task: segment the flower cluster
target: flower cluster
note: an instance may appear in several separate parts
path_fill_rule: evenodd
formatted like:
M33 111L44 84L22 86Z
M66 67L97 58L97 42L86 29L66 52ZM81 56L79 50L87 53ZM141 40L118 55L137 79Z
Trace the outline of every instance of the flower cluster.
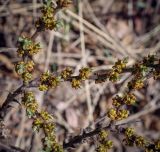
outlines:
M143 61L135 64L132 69L133 79L129 82L128 83L127 88L128 86L128 91L122 97L118 95L117 96L113 98L113 104L114 108L109 109L108 113L108 117L112 120L121 120L128 117L129 113L130 112L126 109L122 108L123 106L132 105L136 102L136 98L134 94L132 92L133 90L137 90L143 88L144 86L144 81L147 74L152 71L152 64L156 61L155 56L148 56L143 59ZM127 60L125 59L123 60L118 60L112 68L111 74L110 76L110 80L114 82L115 81L116 81L119 76L119 75L126 67ZM112 79L113 78L115 79Z
M29 84L27 83L32 79L32 75L31 73L34 69L34 62L32 60L28 60L28 57L32 56L37 53L39 52L40 48L40 44L38 43L33 42L31 38L24 37L20 37L18 43L19 41L18 48L17 52L19 56L24 57L22 58L23 60L18 62L15 66L15 71L16 71L18 75L20 75L23 80L25 84Z
M81 78L80 80L77 76L77 78L73 78L71 81L72 88L73 88L77 89L81 87Z
M129 91L130 90L134 90L138 89L136 90L143 88L144 86L144 81L148 73L152 73L154 70L154 75L156 78L157 72L158 70L153 69L156 67L152 67L152 66L156 60L155 56L153 55L148 55L148 57L144 57L143 61L140 62L135 64L133 67L132 73L134 77L128 84Z
M121 107L125 105L132 105L136 102L136 98L134 94L130 93L126 94L122 97L118 95L115 96L112 100L113 100L113 104L114 108L109 109L108 113L108 117L112 120L121 120L127 118L129 114L129 111L126 109L122 109Z
M118 60L112 68L111 72L110 70L109 79L110 81L115 82L119 80L119 76L126 67L127 62L128 64L128 59L126 58L122 60Z
M82 81L85 81L87 78L88 80L91 73L91 69L87 67L84 68L81 68L79 71L79 75L77 76L72 76L73 72L71 68L67 68L62 71L59 76L55 76L48 71L42 74L40 78L40 81L39 90L44 91L45 91L51 88L56 88L59 84L60 82L64 80L65 81L70 81L73 88L77 89L81 87Z
M144 86L144 80L143 79L139 79L133 78L135 79L131 79L133 80L128 83L128 88L131 90L138 90L143 88Z
M51 88L55 88L59 85L60 81L60 78L53 75L48 71L44 73L43 73L40 78L40 82L39 89L41 91L45 91Z
M79 70L79 76L81 80L85 80L88 79L91 73L91 69L86 67L82 68Z
M43 30L47 29L45 30L52 30L57 28L58 22L58 21L55 16L56 16L57 11L58 9L62 9L69 6L72 2L73 1L67 0L58 0L56 1L56 5L55 6L51 0L47 0L41 9L42 15L37 21L36 24L37 29Z
M133 93L129 93L125 95L123 99L124 103L127 105L131 105L135 104L136 100L136 98L134 94Z
M83 68L82 67L79 71L79 75L75 77L71 80L71 84L73 88L77 89L81 87L82 80L83 81L84 81L88 79L89 79L89 77L91 73L91 69L87 67Z
M145 147L147 143L147 142L144 138L144 137L136 135L133 128L125 128L124 131L125 139L124 140L125 144L129 146L133 146L136 145L136 146L145 148Z
M145 150L145 152L158 152L160 149L160 140L156 140L155 142L150 142L148 141L143 137L136 134L135 133L134 129L132 128L123 128L122 131L124 133L125 137L124 141L126 145L130 146L134 146L134 145L138 147L146 149Z
M89 79L89 78L91 74L91 69L87 67L84 67L79 70L79 75L77 76L72 76L73 72L71 68L67 68L62 71L60 76L63 80L68 81L70 81L73 88L77 89L81 87L82 81L84 81L88 79Z
M57 24L57 20L55 18L55 10L53 6L52 1L47 1L46 4L44 4L41 10L42 14L42 15L36 23L36 26L37 28L42 30L43 29L51 30L55 29L55 28Z
M61 78L65 80L69 79L73 73L73 70L70 68L68 67L62 71L61 74Z
M22 57L22 61L20 61L15 65L15 69L18 75L20 75L24 82L24 84L28 84L32 79L32 73L34 69L34 63L32 59L32 56L38 53L40 49L40 44L34 42L35 35L39 32L45 29L49 29L51 30L56 28L57 22L55 18L56 8L53 7L53 4L51 0L46 0L48 1L45 1L43 6L41 10L43 15L42 16L36 23L37 29L36 33L31 37L24 37L24 36L19 38L18 48L17 52L20 57ZM28 117L33 119L33 124L32 126L34 131L39 131L41 128L43 131L45 136L42 140L43 146L43 151L48 152L63 152L63 148L57 143L56 139L55 130L55 126L53 118L49 113L43 110L39 110L38 108L38 104L33 93L34 92L28 92L25 87L25 89L24 94L22 98L22 103L26 109L26 112ZM47 90L51 88L55 88L59 84L61 76L64 80L69 76L71 71L70 70L66 70L60 77L57 77L48 72L48 71L43 74L40 78L40 82L39 89L43 91ZM68 6L69 2L70 1L58 1L57 4L62 7Z
M30 38L26 37L22 36L24 37L19 37L18 43L19 41L19 46L17 52L19 56L33 56L33 55L38 53L41 48L40 45L40 43L38 43L32 42L34 41Z
M42 142L44 147L43 148L44 151L51 152L53 151L58 152L63 152L63 151L62 147L58 144L56 140L55 129L55 125L53 119L53 117L47 112L43 110L42 110L34 120L33 123L33 129L37 131L40 131L38 130L43 129L45 136L46 137L42 138Z
M106 152L109 150L107 149L111 149L113 146L113 142L112 141L107 139L108 135L107 131L103 130L99 133L99 139L98 140L100 144L99 145L96 150L98 152Z
M127 118L129 114L129 111L125 109L120 109L113 108L109 109L108 113L107 113L109 118L112 120L121 120Z
M38 108L38 105L34 95L33 92L25 92L23 97L22 98L22 104L25 106L27 114L28 117L31 118L35 116Z
M127 94L126 94L122 97L118 95L117 95L112 99L113 103L113 104L115 107L119 107L125 104L128 105L132 105L136 102L136 98L134 94L133 93L129 93Z
M127 107L128 105L132 105L136 102L136 98L134 94L132 93L134 89L135 90L141 89L144 85L144 81L146 78L148 74L152 73L154 77L155 77L158 70L159 70L159 66L155 66L154 61L155 63L156 59L155 56L148 56L143 59L143 61L138 63L133 66L132 71L133 79L128 83L127 88L128 86L128 91L122 96L117 95L117 96L113 98L113 108L109 109L108 113L108 117L112 120L121 120L128 117L129 113L129 111L128 110L123 108L123 107ZM127 145L132 146L136 145L135 146L139 147L144 148L146 152L158 152L160 149L160 141L155 141L154 143L150 143L143 137L135 134L134 129L132 128L124 128L123 131L126 137L124 140L126 144ZM116 80L116 78L115 77L120 74L121 71L122 73L122 69L116 66L117 65L116 63L111 72L111 74L114 73L115 75L114 80Z
M27 84L32 78L32 74L31 73L34 69L34 62L33 61L29 61L23 62L25 61L19 61L15 66L15 70L17 73L17 74L21 76L25 84Z
M154 76L155 80L160 77L160 68L156 68L152 66L156 60L154 56L149 56L144 58L142 62L134 65L132 69L133 78L128 84L128 91L122 96L117 95L117 96L113 98L113 108L109 109L108 116L111 120L111 122L115 120L121 120L126 118L129 116L129 112L126 106L135 104L136 98L132 91L136 89L141 89L144 85L144 80L147 74L151 72ZM56 140L55 129L55 125L53 116L46 111L38 109L38 104L33 93L34 92L26 92L26 89L22 98L22 104L25 106L27 115L28 117L33 119L33 130L39 132L40 129L42 129L45 136L42 140L44 152L63 152L63 148L58 144ZM32 73L34 69L34 62L30 59L33 55L39 52L40 48L40 44L33 41L35 34L31 38L27 37L20 37L18 42L19 42L18 50L17 51L18 55L22 57L22 61L18 62L15 66L16 73L21 76L25 84L32 80ZM84 81L91 78L91 69L87 67L84 67L79 70L79 75L73 77L73 72L71 68L67 68L62 71L59 76L52 74L48 71L42 74L40 78L39 90L44 91L53 88L57 87L61 81L70 81L73 88L78 89ZM71 4L71 0L55 0L56 5L50 0L46 0L42 8L41 9L42 15L36 23L37 31L38 32L45 30L51 30L56 29L58 22L55 16L58 9L64 8ZM150 143L141 136L136 135L133 128L127 128L122 130L126 138L124 140L126 144L131 146L135 145L139 147L145 148L146 152L156 152L160 151L160 140L155 141L154 143ZM110 82L115 82L120 79L120 74L126 70L127 58L122 60L118 60L109 72L104 74L97 74L96 82L100 83L105 81L109 78ZM108 139L108 133L103 129L98 135L98 139L99 145L96 150L98 152L106 152L113 146L113 142Z
M51 152L53 151L58 152L63 152L63 150L61 146L56 142L55 130L55 126L54 121L52 115L51 115L47 112L43 110L42 109L39 113L38 108L38 104L33 93L34 92L25 92L23 97L22 98L22 104L25 106L27 115L28 117L33 119L33 124L32 126L34 131L38 131L38 133L40 129L42 129L45 135L45 136L42 140L44 151Z

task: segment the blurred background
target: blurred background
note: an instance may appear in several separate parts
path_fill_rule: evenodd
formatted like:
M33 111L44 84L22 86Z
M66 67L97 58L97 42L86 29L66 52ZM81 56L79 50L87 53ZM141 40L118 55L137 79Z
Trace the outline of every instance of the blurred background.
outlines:
M80 68L86 66L92 67L93 71L106 70L111 68L115 61L119 58L129 57L129 65L133 64L149 54L156 54L160 57L160 0L74 0L72 6L65 10L58 13L57 17L60 21L58 29L54 31L46 31L40 34L36 40L41 43L42 50L33 58L36 64L36 68L34 74L34 78L38 77L40 74L48 69L53 72L62 70L66 67L72 67L77 75ZM127 73L123 75L118 83L114 84L110 82L106 82L101 84L96 84L92 81L86 81L81 88L76 90L71 87L70 83L66 82L60 84L56 89L52 89L46 92L41 92L37 89L33 89L36 95L37 100L41 108L45 109L50 113L54 115L57 127L56 131L58 140L62 143L65 140L80 133L82 129L94 124L97 120L105 114L107 109L111 107L113 95L123 92L127 83L130 79L130 74ZM0 106L4 101L9 92L12 91L22 84L22 82L14 71L14 64L21 59L16 56L17 40L20 35L32 35L35 30L34 24L37 18L41 15L40 8L43 2L39 0L0 0ZM160 137L160 111L157 106L160 101L160 81L149 79L144 89L135 92L137 99L137 104L130 108L131 112L130 120L140 120L135 123L127 124L127 126L131 126L135 128L137 133L151 139L156 139ZM41 144L42 132L35 135L32 129L32 121L26 117L25 109L19 104L14 104L12 110L5 116L5 123L8 129L9 138L5 142L29 151L36 152L41 148ZM144 151L134 147L130 148L123 144L123 136L112 133L108 136L114 143L114 147L110 152L137 152ZM94 138L78 146L74 149L67 151L76 152L94 152L96 147L96 142ZM16 100L20 100L20 95Z

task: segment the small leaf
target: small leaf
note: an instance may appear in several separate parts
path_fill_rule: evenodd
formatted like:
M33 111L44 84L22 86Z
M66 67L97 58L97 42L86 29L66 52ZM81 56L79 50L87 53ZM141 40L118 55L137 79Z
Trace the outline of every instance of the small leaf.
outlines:
M18 42L23 42L24 40L24 38L23 37L19 37L18 40Z
M51 72L57 72L58 68L58 65L55 63L51 65Z

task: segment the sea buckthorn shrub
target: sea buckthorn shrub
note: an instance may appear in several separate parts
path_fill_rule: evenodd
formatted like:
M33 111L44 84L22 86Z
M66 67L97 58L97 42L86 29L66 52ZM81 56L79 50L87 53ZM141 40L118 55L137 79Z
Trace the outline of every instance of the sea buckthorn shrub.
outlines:
M92 68L88 67L82 67L79 71L79 75L73 75L74 72L72 68L67 67L63 70L57 74L47 71L41 74L38 80L38 86L35 86L41 91L47 91L50 89L56 89L61 82L68 81L73 89L78 89L83 87L83 83L87 80L92 80L96 83L102 83L108 81L115 83L121 79L121 75L126 72L130 72L132 75L132 79L128 83L124 93L120 95L118 94L112 98L112 107L106 110L107 116L110 121L109 125L104 127L100 126L94 130L90 132L85 132L80 135L75 136L75 137L62 145L57 141L56 134L56 129L55 120L54 116L50 114L46 111L44 109L40 109L37 101L33 92L28 89L32 81L34 81L33 75L35 64L32 58L34 55L38 53L41 49L40 43L35 40L36 36L41 32L47 30L53 30L57 29L58 19L56 19L56 13L60 10L69 6L72 2L69 0L55 0L56 5L50 0L45 0L41 9L42 16L35 22L36 31L31 37L20 36L18 40L18 44L17 55L22 59L15 64L15 69L16 73L20 76L23 81L23 85L11 94L9 94L5 102L0 109L0 117L2 122L6 113L5 111L8 107L10 103L14 101L15 96L22 94L21 103L26 110L27 117L33 120L32 127L35 132L43 131L44 136L41 140L43 145L43 152L62 152L66 149L74 146L74 144L81 144L82 140L96 135L96 152L106 152L114 146L114 142L110 140L108 136L110 132L112 132L116 122L125 119L129 117L130 113L128 106L135 105L137 100L134 92L145 87L145 81L152 76L155 80L160 78L160 59L155 55L149 55L136 63L133 66L129 67L127 65L129 58L119 59L115 63L112 68L104 73L97 72L93 72ZM115 127L114 131L124 136L123 143L128 146L135 146L139 147L143 149L147 152L160 152L160 140L150 141L144 137L137 134L134 128L123 128L119 126Z

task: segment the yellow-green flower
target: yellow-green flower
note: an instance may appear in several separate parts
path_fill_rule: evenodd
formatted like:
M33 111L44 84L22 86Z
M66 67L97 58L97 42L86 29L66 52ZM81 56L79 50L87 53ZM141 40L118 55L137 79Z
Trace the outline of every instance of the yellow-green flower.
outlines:
M125 95L123 100L125 104L130 105L134 104L136 102L136 98L134 94L130 93Z
M66 69L61 72L61 77L65 80L67 80L73 73L72 69L68 67Z
M101 144L97 147L96 152L107 152L108 151L103 144Z
M102 130L99 134L100 141L101 140L103 140L107 138L108 134L109 133L105 130Z
M26 64L26 69L28 72L32 72L34 68L34 62L32 61L28 61Z
M110 140L108 140L104 142L104 145L106 149L111 149L113 146L113 142Z
M80 72L79 77L83 80L84 80L88 79L91 73L91 69L86 67L87 68L82 68L78 71Z
M134 135L134 129L132 128L126 128L125 131L125 135L128 137L130 137Z
M39 128L40 130L43 126L43 120L41 118L37 117L36 117L33 122L32 127L34 131L39 131Z
M38 53L41 48L39 43L37 43L33 42L31 38L26 37L22 36L21 38L20 36L18 43L19 41L19 47L17 51L18 55L21 56L26 55L24 56L29 55L31 56Z
M40 78L39 90L42 91L47 91L48 89L55 88L59 85L60 81L60 78L53 75L48 71L44 73L43 73Z
M57 20L55 18L55 11L53 7L52 3L48 3L48 4L43 6L41 10L42 14L42 18L41 16L36 23L36 27L41 29L44 30L44 29L48 30L52 30L56 28L57 24Z
M115 120L117 117L117 113L116 109L112 108L110 109L109 109L108 113L107 113L109 118L112 120Z
M39 88L40 91L46 91L50 88L48 86L44 84L40 84L38 88Z
M113 105L117 108L121 106L122 105L122 101L123 101L122 97L121 97L118 95L117 95L111 100L113 101Z
M43 110L43 111L40 112L40 116L46 121L54 119L53 118L48 112Z
M24 72L22 75L22 78L25 84L27 84L31 79L32 81L32 74L28 72Z
M120 120L127 118L129 114L129 111L124 109L120 109L122 110L118 110L117 115L117 119Z
M111 71L110 74L109 79L111 82L115 82L119 80L119 73L114 71Z
M73 88L77 89L81 87L81 81L79 79L73 78L71 82L71 84Z
M143 139L145 138L141 136L137 136L135 140L135 144L140 147L145 147L146 143L147 143L145 139Z
M132 81L128 83L128 88L131 89L138 89L136 90L143 88L144 84L143 80L139 79L136 79L132 80Z

